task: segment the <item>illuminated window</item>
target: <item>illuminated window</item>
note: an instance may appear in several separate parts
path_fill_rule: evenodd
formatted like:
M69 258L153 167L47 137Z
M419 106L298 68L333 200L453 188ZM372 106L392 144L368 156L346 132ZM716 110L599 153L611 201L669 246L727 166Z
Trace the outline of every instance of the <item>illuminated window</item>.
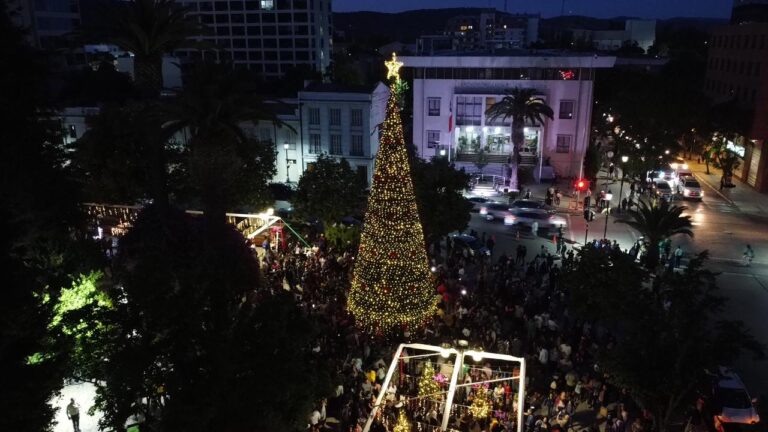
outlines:
M274 0L261 0L260 5L262 10L270 10L274 9Z

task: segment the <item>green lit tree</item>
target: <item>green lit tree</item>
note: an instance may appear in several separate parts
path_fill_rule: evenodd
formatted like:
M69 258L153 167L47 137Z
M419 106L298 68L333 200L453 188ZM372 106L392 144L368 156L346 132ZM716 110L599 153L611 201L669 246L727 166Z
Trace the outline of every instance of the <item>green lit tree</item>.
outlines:
M438 384L435 380L435 370L431 362L427 361L424 365L421 376L419 379L418 392L419 397L436 400L440 398L440 388Z

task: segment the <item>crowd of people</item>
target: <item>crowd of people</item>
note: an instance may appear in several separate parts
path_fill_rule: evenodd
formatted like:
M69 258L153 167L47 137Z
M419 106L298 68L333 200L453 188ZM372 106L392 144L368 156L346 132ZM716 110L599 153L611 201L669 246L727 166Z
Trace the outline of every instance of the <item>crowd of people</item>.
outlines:
M427 361L436 362L437 378L450 376L450 362L428 357L405 360L388 388L382 389L389 365L400 341L455 346L462 340L471 347L525 358L527 362L525 405L523 430L527 432L567 431L573 427L573 418L577 411L594 410L590 418L597 421L580 422L581 429L603 425L607 432L624 432L629 424L640 415L625 390L610 387L592 354L610 342L610 334L600 327L576 320L569 311L568 294L560 282L561 273L574 265L574 253L558 246L554 255L545 246L530 256L523 243L518 246L516 255L475 256L456 246L435 249L432 259L438 281L439 311L425 327L391 338L371 337L357 328L345 308L345 296L349 286L355 257L352 247L332 247L322 235L315 238L311 248L296 246L284 251L269 251L260 258L270 290L290 290L303 308L323 326L322 337L314 351L335 363L335 391L308 415L308 430L362 431L381 391L387 394L371 427L371 431L393 431L399 410L406 410L414 431L439 430L445 406L445 393L423 398L418 398L418 379ZM460 373L461 386L448 419L449 429L461 431L511 431L516 429L517 371L484 361L467 367ZM474 415L470 408L477 397L485 397L491 405L487 416Z

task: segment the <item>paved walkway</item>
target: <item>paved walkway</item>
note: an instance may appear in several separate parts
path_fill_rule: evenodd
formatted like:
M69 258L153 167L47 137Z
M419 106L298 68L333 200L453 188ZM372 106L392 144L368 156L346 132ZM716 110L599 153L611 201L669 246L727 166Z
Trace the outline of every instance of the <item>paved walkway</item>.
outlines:
M687 161L689 167L696 177L703 185L706 193L713 193L732 205L736 206L741 212L768 215L768 195L759 192L744 182L734 177L733 182L736 186L732 188L725 188L721 191L719 190L721 170L710 166L709 174L706 173L706 168L705 164L699 164L695 161Z

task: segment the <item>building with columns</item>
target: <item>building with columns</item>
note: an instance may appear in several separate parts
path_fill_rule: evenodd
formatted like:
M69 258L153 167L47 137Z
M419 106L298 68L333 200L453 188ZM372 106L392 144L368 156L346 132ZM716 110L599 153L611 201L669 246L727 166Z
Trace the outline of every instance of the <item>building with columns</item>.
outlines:
M594 77L597 69L614 67L615 57L569 53L565 55L544 53L535 55L480 55L420 56L402 57L408 77L413 80L413 139L419 155L424 159L444 155L468 172L508 176L512 162L511 119L493 121L484 114L492 105L501 100L509 89L516 87L532 87L543 93L542 97L554 112L554 119L545 121L543 125L526 125L525 130L525 144L521 149L520 167L529 167L536 179L549 178L555 174L560 177L575 177L581 174L582 163L588 141L592 114ZM479 169L477 162L481 152L487 165Z

